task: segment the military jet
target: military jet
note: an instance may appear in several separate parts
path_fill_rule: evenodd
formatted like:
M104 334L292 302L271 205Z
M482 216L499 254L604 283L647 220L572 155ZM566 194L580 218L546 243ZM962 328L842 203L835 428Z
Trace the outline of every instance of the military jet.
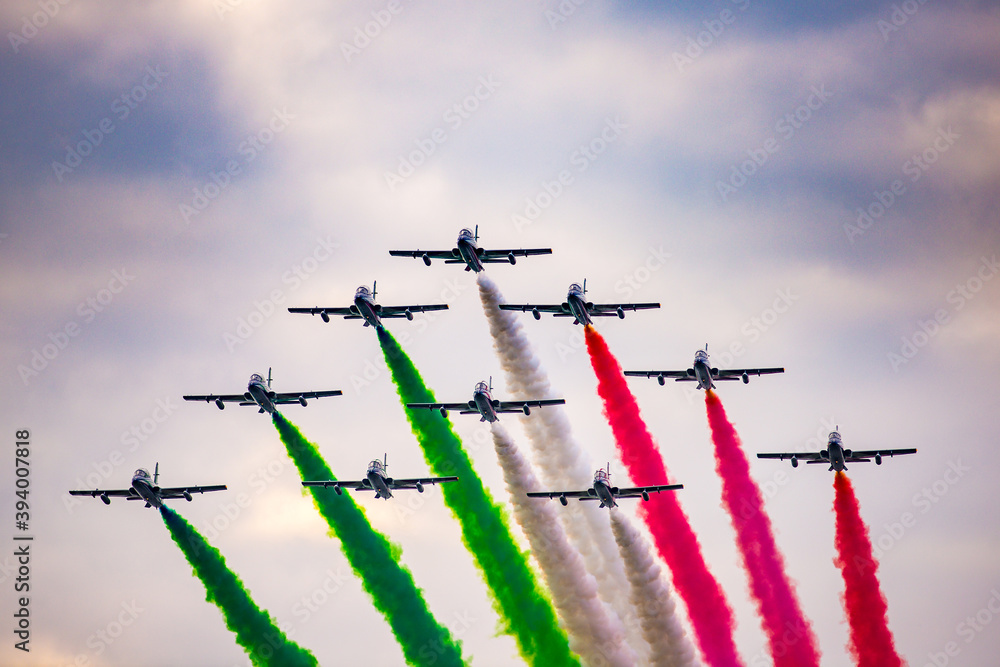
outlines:
M574 324L593 325L592 317L599 316L616 316L624 320L625 311L660 308L660 303L618 303L596 304L586 300L586 279L582 286L576 282L569 286L566 301L560 304L542 305L520 304L502 304L498 307L503 310L526 312L530 311L536 320L541 319L541 312L551 313L556 317L574 317Z
M616 498L635 498L640 497L645 501L649 501L649 494L682 489L682 484L621 488L612 486L610 480L610 463L607 469L599 469L595 472L592 487L584 490L576 491L528 492L527 497L533 497L558 498L563 506L568 504L568 498L575 497L581 501L590 500L600 500L600 507L617 508Z
M873 459L877 465L881 465L883 457L917 453L915 448L903 449L859 450L844 449L842 441L842 437L838 431L834 431L829 434L828 448L816 452L757 453L757 457L761 459L790 459L792 466L797 467L800 459L809 464L830 463L829 471L842 471L847 470L846 463L869 462Z
M458 477L452 476L448 477L426 478L394 479L387 476L387 454L382 461L375 459L369 465L365 479L354 481L334 480L322 481L303 481L302 486L307 487L333 487L337 495L342 495L343 489L349 489L357 491L375 491L375 498L382 498L387 500L393 497L391 490L403 490L414 489L423 494L425 484L434 484L457 481Z
M163 500L183 498L188 501L192 501L192 494L226 490L226 485L173 487L165 488L158 487L158 462L152 479L146 469L140 468L135 471L132 480L132 484L129 489L109 490L70 490L69 495L99 497L106 505L110 505L110 497L123 497L129 500L145 500L145 507L161 508Z
M353 305L346 307L320 307L304 308L298 307L288 308L288 312L314 315L319 314L322 320L328 323L331 315L342 316L346 319L363 319L366 327L370 326L378 328L382 327L381 318L405 318L412 321L414 312L425 312L449 309L447 304L400 306L384 306L374 301L377 294L375 282L371 291L365 286L357 287Z
M697 389L713 390L717 381L742 380L745 384L749 382L749 376L783 373L785 368L763 368L719 369L710 366L707 343L705 349L696 351L692 367L686 370L674 371L625 371L623 375L642 377L656 377L658 382L662 387L665 383L665 378L674 378L676 382L698 382Z
M472 400L460 403L407 403L406 407L412 409L422 409L439 410L445 418L449 410L455 410L462 414L479 414L482 421L493 423L498 420L498 413L522 413L529 416L531 407L539 407L565 404L565 399L539 399L520 401L501 401L494 399L491 394L492 389L490 377L490 384L480 381L475 386Z
M426 265L430 267L432 259L441 259L447 264L458 264L465 263L465 271L473 271L477 273L485 269L484 264L493 263L508 263L512 265L516 264L516 257L525 257L533 255L551 254L552 250L548 248L524 249L506 249L488 250L478 247L478 225L473 232L466 228L460 231L455 248L441 251L401 250L392 250L388 252L392 256L421 258Z
M271 390L271 370L270 367L266 383L262 376L255 373L251 375L246 392L242 394L216 395L184 395L183 400L214 402L220 410L224 409L226 402L235 402L242 406L257 406L260 413L274 414L277 405L297 403L305 407L308 399L342 395L342 391L338 390L278 393Z

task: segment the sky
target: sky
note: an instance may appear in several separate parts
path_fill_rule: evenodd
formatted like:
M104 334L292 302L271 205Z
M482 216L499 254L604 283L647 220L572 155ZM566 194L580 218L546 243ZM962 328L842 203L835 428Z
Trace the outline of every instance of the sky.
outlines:
M492 377L497 396L507 393L471 272L387 255L390 249L451 249L460 228L478 226L483 247L551 247L554 254L487 269L510 302L560 302L569 284L585 279L593 301L657 301L663 307L596 323L625 368L686 368L706 342L717 366L785 366L785 374L722 387L719 394L741 437L805 613L816 630L825 666L851 665L833 542L833 476L822 467L757 460L753 452L816 448L838 427L848 448L917 447L917 455L849 469L876 548L891 630L908 664L988 665L1000 651L1000 575L995 408L1000 388L1000 224L1000 9L988 2L883 2L817 7L794 2L612 3L584 0L486 3L214 1L65 3L15 0L0 7L0 275L1 441L8 444L0 485L6 547L0 550L0 614L6 620L0 663L36 665L244 665L249 663L155 512L125 502L70 501L70 488L127 487L134 469L159 464L163 485L227 484L230 490L175 505L222 553L257 602L323 663L400 664L403 656L310 502L268 419L252 409L185 403L183 394L241 392L250 374L272 371L276 391L343 389L344 395L284 410L342 477L362 475L369 460L388 454L395 475L428 474L370 328L286 313L289 306L347 306L357 286L377 281L381 304L448 303L449 311L388 323L441 401L465 400L476 381ZM737 615L736 642L748 665L770 664L716 476L703 398L691 388L632 378L631 385L713 570ZM438 488L415 500L360 500L374 526L395 541L434 613L479 665L520 664L513 640L497 633L498 618ZM591 463L623 478L579 328L560 318L523 321ZM31 653L13 648L15 432L30 431ZM452 419L485 483L500 502L509 503L486 427L457 414ZM522 416L503 419L520 443Z

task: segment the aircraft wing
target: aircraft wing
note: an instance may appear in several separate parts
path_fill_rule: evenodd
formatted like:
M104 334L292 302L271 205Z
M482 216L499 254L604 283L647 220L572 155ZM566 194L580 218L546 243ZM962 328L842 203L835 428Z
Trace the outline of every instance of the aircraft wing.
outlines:
M245 402L247 399L245 394L231 394L229 395L187 395L183 396L183 400L194 401L200 401L213 402L217 400L220 400L224 402ZM251 402L251 406L256 404Z
M509 256L520 257L526 257L534 255L552 254L551 248L537 248L535 249L504 249L482 250L478 253L481 262L486 263L509 263Z
M428 258L446 260L460 258L460 254L457 248L453 250L439 251L426 251L416 250L412 251L404 250L390 250L389 253L391 256L404 257L421 258L426 255Z
M298 313L315 315L325 313L329 315L338 315L356 319L360 316L355 313L350 307L313 307L309 308L299 307L290 307L287 312L294 313Z
M227 485L211 485L209 486L197 486L177 487L161 488L159 491L161 499L182 498L185 492L191 494L227 490Z
M391 489L415 489L417 484L434 484L457 481L458 476L450 476L446 477L426 478L394 479L386 485Z
M623 303L619 304L612 303L608 304L587 304L588 313L593 316L616 316L618 309L625 311L634 311L646 309L655 309L660 308L660 303L633 303L635 304Z
M677 371L657 371L651 370L649 371L625 371L624 375L628 376L645 377L649 378L656 377L674 378L683 379L693 377L687 370Z
M565 399L535 399L537 400L513 401L500 401L497 410L499 412L521 412L525 406L529 407L538 407L556 405L561 405L565 404Z
M382 306L376 310L381 318L396 318L407 317L407 313L426 312L432 311L447 310L448 304L435 304L431 305L392 306Z
M338 486L343 489L360 490L372 490L372 488L365 485L363 480L356 480L352 481L342 480L327 480L325 481L303 481L302 484L305 487L322 487L327 488L333 486Z
M640 487L619 488L617 493L613 495L618 498L640 497L645 493L659 493L663 491L669 491L683 489L683 484L675 484L671 485L660 485Z
M821 452L785 452L781 453L758 453L756 458L765 459L775 459L782 460L794 458L801 460L806 460L827 461L823 457Z
M305 399L336 396L340 396L343 392L340 390L329 390L329 391L289 392L273 393L272 400L275 404L294 403L298 402L300 397Z
M460 403L407 403L405 408L412 409L423 409L438 410L442 409L459 411L460 410L466 410L470 409L469 402L464 402Z
M591 497L593 489L588 489L580 491L548 492L529 492L525 495L529 497L539 497L552 498L563 497L572 498L577 497L582 498L587 497ZM596 494L592 496L596 499Z
M102 495L105 495L109 497L133 497L137 498L141 497L132 489L107 490L96 489L94 490L73 490L69 491L70 495L77 496L85 496L98 497Z
M906 449L892 449L874 450L852 451L850 458L845 456L845 461L850 462L862 462L869 461L873 456L886 457L890 457L898 455L912 454L918 451L914 448L908 448Z
M537 305L525 304L500 304L498 309L503 310L526 312L537 310L541 312L570 315L570 310L567 302L562 304Z
M737 379L744 374L760 376L761 375L783 373L785 368L748 368L746 369L719 369L716 379Z

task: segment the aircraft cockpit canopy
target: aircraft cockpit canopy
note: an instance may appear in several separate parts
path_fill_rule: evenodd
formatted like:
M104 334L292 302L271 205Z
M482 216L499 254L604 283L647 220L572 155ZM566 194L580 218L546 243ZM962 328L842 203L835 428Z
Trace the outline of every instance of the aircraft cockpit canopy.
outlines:
M697 350L695 356L695 361L707 361L709 357L708 353L703 350Z
M474 392L479 393L489 393L489 387L487 383L483 381L481 381L476 384Z
M139 478L150 479L150 475L147 470L143 469L144 468L140 468L135 471L133 478Z
M472 240L474 239L474 235L472 231L467 228L463 228L459 234L459 239Z
M367 298L371 298L371 291L365 286L359 286L356 291L355 298L360 298L362 297Z
M385 471L382 461L376 459L370 462L368 469L369 472L377 472L381 473Z
M583 290L580 284L576 283L572 283L569 287L569 292L574 293L582 294Z
M264 383L264 379L263 378L260 374L255 373L251 375L250 380L251 383L259 383L263 384Z
M604 469L600 469L595 472L594 479L595 482L602 481L608 484L609 480L609 474Z
M842 444L842 439L840 434L836 431L830 433L829 438L829 442L834 442L838 444Z

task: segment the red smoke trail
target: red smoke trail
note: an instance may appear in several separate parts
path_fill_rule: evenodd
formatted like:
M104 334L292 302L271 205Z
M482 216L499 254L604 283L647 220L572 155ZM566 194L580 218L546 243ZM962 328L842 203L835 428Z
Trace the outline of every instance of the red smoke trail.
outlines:
M819 651L810 625L803 615L792 584L785 575L783 558L776 546L769 518L765 512L759 488L749 475L749 466L738 436L717 395L710 390L706 392L706 406L715 449L716 469L723 482L723 502L732 520L755 604L761 617L775 667L801 667L819 664Z
M836 520L836 544L837 556L834 562L840 568L845 584L844 605L850 628L850 640L848 648L857 661L858 667L898 667L905 664L895 649L893 637L888 627L886 600L881 591L876 572L878 564L874 559L868 528L861 518L857 499L849 479L841 472L836 472L834 484L836 493L834 505Z
M696 641L707 663L715 667L731 667L743 664L737 653L733 638L734 623L733 614L718 583L707 567L699 543L675 494L659 494L642 504L642 515L654 539L657 549L671 570L674 587L685 604L691 621ZM615 437L621 457L634 483L644 485L668 484L668 476L656 445L640 415L638 406L626 383L621 367L609 350L603 338L590 326L585 326L587 348L598 380L598 391L604 403L604 411Z

